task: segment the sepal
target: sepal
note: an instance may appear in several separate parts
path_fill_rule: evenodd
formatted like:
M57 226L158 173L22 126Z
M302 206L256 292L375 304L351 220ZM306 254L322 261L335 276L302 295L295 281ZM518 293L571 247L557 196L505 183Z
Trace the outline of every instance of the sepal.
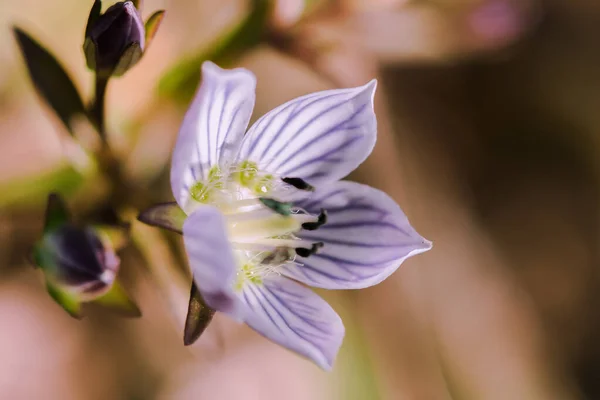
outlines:
M55 302L59 305L72 317L80 320L83 316L81 308L81 304L76 295L63 290L52 284L48 282L46 286L48 292Z
M62 226L70 221L70 214L68 210L64 201L60 195L56 193L51 193L48 198L44 226L44 232L47 233L52 231Z
M156 205L149 208L140 213L137 218L139 221L151 226L155 226L176 232L182 235L183 231L183 225L187 217L183 210L178 205L176 202L169 202Z
M184 346L192 345L203 333L211 322L216 311L207 306L202 298L198 289L195 283L192 283L189 302L184 331Z
M141 317L141 311L137 305L129 296L119 281L117 279L107 293L92 301L92 303L96 304L128 317Z
M158 10L149 17L145 23L145 32L146 50L154 38L154 37L165 15L165 10Z

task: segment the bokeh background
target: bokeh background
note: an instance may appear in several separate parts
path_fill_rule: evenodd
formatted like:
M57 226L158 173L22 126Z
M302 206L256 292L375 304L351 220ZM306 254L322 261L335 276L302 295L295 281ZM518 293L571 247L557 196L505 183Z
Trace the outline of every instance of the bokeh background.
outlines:
M168 13L144 59L123 78L110 82L107 107L109 135L125 166L131 193L144 193L138 204L171 197L166 177L170 152L190 94L197 82L184 71L208 56L223 65L248 67L258 78L255 118L292 97L322 89L360 85L377 76L380 82L376 99L380 138L373 154L351 178L385 190L400 203L418 231L435 243L432 251L409 260L388 281L367 290L323 294L343 316L348 333L333 372L328 373L219 315L195 346L183 347L182 330L189 288L179 237L134 223L134 243L122 253L122 274L145 315L133 321L93 308L82 322L72 319L47 296L40 273L25 263L27 251L41 232L45 199L50 190L62 191L77 215L83 216L103 201L108 184L80 153L74 150L64 127L35 93L10 28L16 24L34 36L59 58L88 99L92 92L92 76L86 69L81 45L91 0L0 0L0 339L0 399L124 399L344 399L455 399L600 399L600 267L599 263L600 181L600 2L594 0L273 0L259 26L265 32L255 41L253 31L232 35L264 1L240 0L145 0L144 16L161 7ZM81 121L78 134L88 147L96 145L89 127Z

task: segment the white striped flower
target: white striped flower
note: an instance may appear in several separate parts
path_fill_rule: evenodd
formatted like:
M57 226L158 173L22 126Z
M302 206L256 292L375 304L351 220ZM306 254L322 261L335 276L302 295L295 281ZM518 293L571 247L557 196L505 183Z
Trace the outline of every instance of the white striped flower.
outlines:
M176 202L187 215L181 227L177 227L166 206L141 220L181 230L194 279L206 303L211 307L244 322L269 339L309 358L324 369L330 369L343 339L344 327L337 313L307 286L331 289L357 289L375 285L393 273L406 258L431 249L431 243L420 236L411 226L399 206L384 193L364 185L340 180L361 164L373 149L376 139L376 118L372 107L376 80L357 88L331 90L310 94L285 103L262 117L246 132L255 101L255 76L245 69L224 70L207 61L202 68L203 82L184 119L172 157L171 184Z

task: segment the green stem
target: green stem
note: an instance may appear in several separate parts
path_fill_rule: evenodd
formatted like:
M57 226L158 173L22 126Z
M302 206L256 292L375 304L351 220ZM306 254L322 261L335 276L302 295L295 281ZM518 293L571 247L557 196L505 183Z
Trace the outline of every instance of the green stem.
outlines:
M121 162L109 146L106 129L106 117L105 113L106 93L110 75L102 74L97 73L95 79L95 88L94 99L89 110L90 117L94 124L102 140L102 147L98 155L100 165L102 170L111 181L113 185L111 200L112 206L115 211L123 204L127 204L126 199L129 190L122 174Z
M101 76L96 74L95 83L95 97L90 109L90 113L92 118L105 145L107 141L106 137L105 124L105 101L107 85L108 85L109 77Z

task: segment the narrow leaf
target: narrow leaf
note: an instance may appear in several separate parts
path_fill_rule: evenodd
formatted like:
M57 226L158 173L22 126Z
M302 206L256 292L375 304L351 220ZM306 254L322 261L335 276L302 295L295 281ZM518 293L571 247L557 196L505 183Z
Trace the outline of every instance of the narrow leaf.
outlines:
M116 280L110 290L102 296L92 301L94 303L128 317L139 317L142 315L140 310L134 301L132 301L125 290L119 282Z
M159 10L152 14L148 19L145 24L145 51L146 51L154 37L165 15L165 10Z
M101 0L95 0L95 1L90 11L90 12L86 26L85 33L85 37L86 39L89 35L91 29L94 24L100 16L101 14L101 10L102 6L101 4Z
M155 226L176 232L182 235L183 231L183 224L187 216L175 202L168 203L164 203L153 206L145 210L138 215L138 220L150 226Z
M49 232L67 223L70 219L70 215L65 203L63 199L56 193L51 193L48 197L45 219L44 232Z
M13 30L22 53L25 59L30 76L36 88L40 94L50 105L71 133L73 132L72 119L75 115L80 114L85 115L85 106L74 84L64 69L52 54L30 36L16 26Z
M194 343L202 334L211 322L216 311L207 306L204 302L196 285L192 282L188 311L185 324L184 333L184 345L188 346Z

